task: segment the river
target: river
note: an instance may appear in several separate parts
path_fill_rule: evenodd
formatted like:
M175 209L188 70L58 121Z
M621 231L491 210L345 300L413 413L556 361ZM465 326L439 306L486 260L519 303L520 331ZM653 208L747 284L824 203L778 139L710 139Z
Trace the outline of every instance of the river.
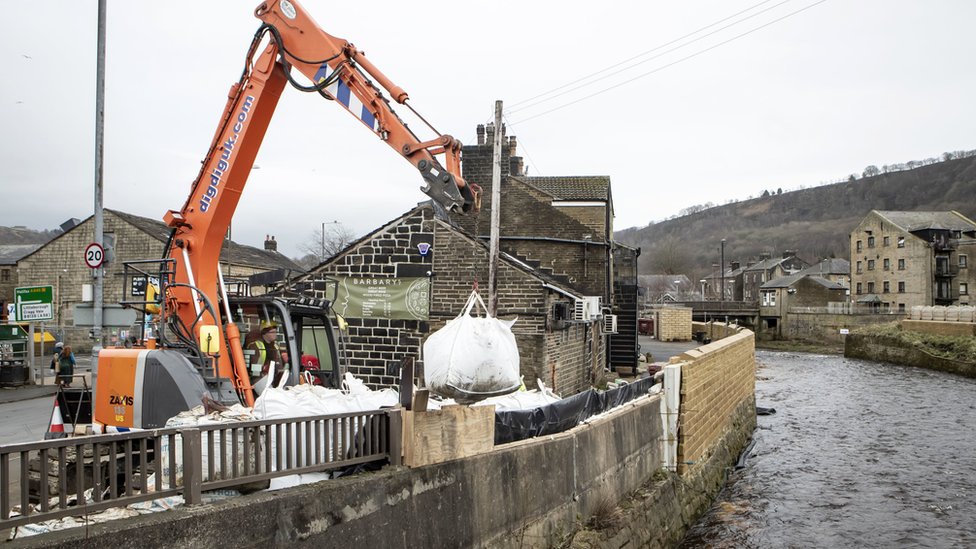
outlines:
M685 537L681 548L809 548L976 547L976 380L922 369L824 355L759 351L756 389L757 407L775 408L776 414L759 416L752 446L742 467L730 473L729 480L713 506Z

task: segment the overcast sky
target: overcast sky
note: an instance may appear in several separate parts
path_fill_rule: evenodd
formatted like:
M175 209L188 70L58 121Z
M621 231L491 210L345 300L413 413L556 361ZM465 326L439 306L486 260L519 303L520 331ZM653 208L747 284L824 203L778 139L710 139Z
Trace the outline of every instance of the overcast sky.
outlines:
M332 2L309 0L302 3L325 31L353 42L387 75L410 94L412 106L442 132L474 144L476 125L492 120L495 99L505 101L509 135L516 135L530 175L610 175L618 230L663 219L691 205L740 199L778 188L786 190L841 179L871 164L882 165L937 156L946 151L976 148L976 73L971 69L976 48L976 2L969 0L733 0L610 2L568 0L521 2ZM258 2L218 1L183 3L108 0L105 126L105 206L152 218L182 207L222 112L229 86L239 79L248 45L259 23L252 13ZM0 87L0 188L5 199L0 225L52 229L69 217L85 218L93 213L97 1L54 0L43 2L4 2L6 26L0 37L3 78ZM235 217L234 240L259 247L266 233L276 235L280 250L292 257L322 222L337 220L361 235L426 199L416 170L342 109L316 96L286 88ZM418 132L422 127L402 106L398 111ZM566 85L606 68L598 77Z

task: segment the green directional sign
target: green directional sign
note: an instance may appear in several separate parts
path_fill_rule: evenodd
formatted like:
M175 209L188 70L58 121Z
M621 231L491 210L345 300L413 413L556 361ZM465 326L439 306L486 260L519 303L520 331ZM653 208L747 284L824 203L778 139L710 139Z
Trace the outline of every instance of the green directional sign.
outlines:
M15 312L15 322L30 322L51 320L54 318L53 311L53 286L43 286L15 288L14 298Z

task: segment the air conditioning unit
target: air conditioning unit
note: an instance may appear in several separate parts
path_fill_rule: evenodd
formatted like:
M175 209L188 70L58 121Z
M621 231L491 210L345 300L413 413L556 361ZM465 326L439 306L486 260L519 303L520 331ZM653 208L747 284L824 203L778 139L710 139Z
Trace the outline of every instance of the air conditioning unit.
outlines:
M617 325L617 315L611 314L607 314L603 316L604 329L604 333L609 334L618 334Z
M603 314L602 305L601 300L602 300L601 296L587 296L583 298L588 302L588 306L590 313L590 319L600 318Z
M584 296L583 298L575 301L574 304L573 321L588 321L601 318L603 315L600 296Z
M590 321L590 313L589 302L585 299L575 300L572 319L575 321Z

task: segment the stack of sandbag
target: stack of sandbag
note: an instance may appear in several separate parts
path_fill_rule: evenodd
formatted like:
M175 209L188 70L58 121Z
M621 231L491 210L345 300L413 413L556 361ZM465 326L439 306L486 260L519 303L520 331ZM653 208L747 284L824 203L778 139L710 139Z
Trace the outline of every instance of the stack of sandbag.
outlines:
M478 292L473 290L460 314L428 337L423 346L424 371L425 383L430 392L448 398L452 398L463 404L469 404L490 397L508 394L517 391L521 385L519 352L511 327L516 320L504 321L490 316ZM476 304L485 316L470 316Z

